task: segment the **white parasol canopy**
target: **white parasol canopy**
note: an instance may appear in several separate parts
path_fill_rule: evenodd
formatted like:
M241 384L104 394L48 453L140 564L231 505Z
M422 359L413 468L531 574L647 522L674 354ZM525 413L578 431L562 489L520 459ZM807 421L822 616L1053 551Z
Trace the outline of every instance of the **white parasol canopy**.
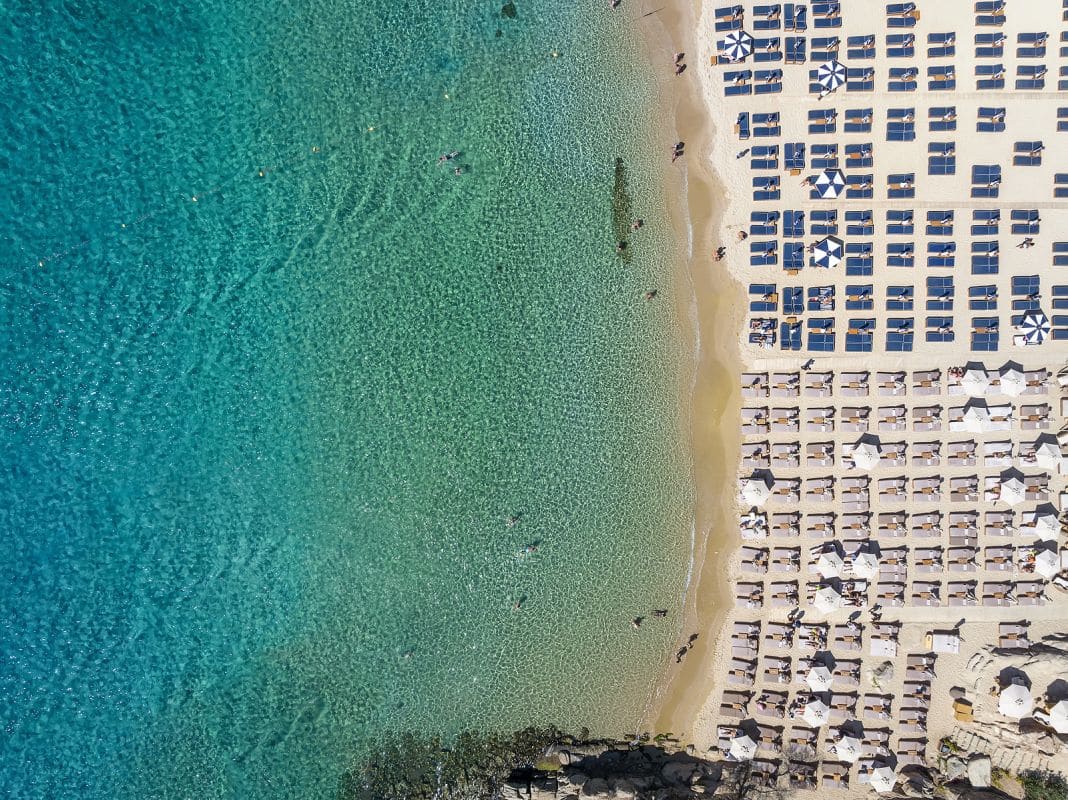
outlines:
M1035 556L1035 572L1048 580L1051 579L1061 571L1061 567L1059 553L1053 550L1044 549L1037 552Z
M887 766L882 766L877 768L871 773L870 784L875 791L880 793L884 793L892 791L896 783L896 775L893 769Z
M745 31L740 30L727 34L722 44L721 52L730 62L738 62L743 60L751 54L753 49L753 37Z
M1068 700L1061 700L1052 707L1048 714L1051 726L1059 733L1068 734Z
M980 405L969 405L962 415L962 421L966 431L976 433L980 433L989 430L991 415L989 409Z
M1050 323L1046 315L1039 311L1026 314L1020 324L1020 329L1023 333L1025 343L1029 345L1041 344L1050 334Z
M1061 525L1059 519L1055 513L1036 513L1032 522L1035 534L1039 536L1050 536L1054 537L1059 535L1061 529Z
M844 175L841 170L826 170L819 175L814 182L814 186L818 193L820 198L825 199L833 199L839 197L846 185Z
M751 477L743 481L741 492L741 498L747 505L754 506L761 506L769 499L771 492L767 480L763 478Z
M833 674L826 666L818 665L810 668L805 677L806 683L815 691L826 691L830 689L833 681Z
M880 560L876 554L869 552L862 552L854 556L852 568L853 572L856 576L867 580L875 577L879 570Z
M860 757L862 753L862 742L857 738L850 736L842 736L835 745L835 752L838 757L849 763L855 763Z
M825 586L817 590L814 596L813 605L822 613L829 613L841 607L843 603L842 597L833 587Z
M1000 385L1001 393L1010 396L1018 396L1022 394L1026 387L1026 379L1023 373L1018 369L1014 367L1006 366L1000 371Z
M852 456L854 464L858 469L869 471L875 468L879 463L881 456L881 448L878 444L868 441L863 441L856 444L852 452Z
M1047 440L1038 445L1035 449L1036 462L1038 466L1044 469L1055 470L1059 470L1063 461L1063 457L1061 448L1057 443Z
M812 251L812 260L814 265L818 267L829 268L836 266L841 262L843 257L844 247L842 240L835 237L828 236L815 244Z
M1017 505L1025 500L1026 486L1019 478L1011 477L1006 479L1002 479L1000 485L1000 494L999 499L1003 502L1011 506Z
M971 368L966 371L961 380L961 385L964 391L968 396L975 397L984 396L988 391L990 387L990 380L986 371L975 368Z
M998 708L1000 713L1011 718L1020 719L1030 714L1033 708L1033 700L1030 690L1024 685L1017 683L1012 683L1000 692Z
M817 69L816 79L820 86L827 92L832 92L847 82L847 71L845 65L835 59L821 64Z
M755 756L757 747L756 742L747 735L743 734L735 737L732 741L729 751L730 756L738 760L751 760Z
M801 718L808 724L813 727L819 727L827 723L829 719L829 707L822 701L818 699L812 699L806 705Z
M816 564L816 569L822 577L829 578L838 577L844 566L844 561L834 550L821 554Z

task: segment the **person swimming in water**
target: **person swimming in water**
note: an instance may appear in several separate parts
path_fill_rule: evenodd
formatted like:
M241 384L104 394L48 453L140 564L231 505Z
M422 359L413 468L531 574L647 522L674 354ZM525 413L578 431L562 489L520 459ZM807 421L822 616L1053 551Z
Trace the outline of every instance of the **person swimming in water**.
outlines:
M452 152L445 153L439 156L438 162L439 164L451 161L460 156L460 151L450 151Z

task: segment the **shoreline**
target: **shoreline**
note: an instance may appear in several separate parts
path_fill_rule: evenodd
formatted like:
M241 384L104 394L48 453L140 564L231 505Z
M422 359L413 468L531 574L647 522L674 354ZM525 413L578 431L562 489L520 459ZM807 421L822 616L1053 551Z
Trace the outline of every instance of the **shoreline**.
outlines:
M681 610L683 621L681 647L693 632L699 636L680 664L669 660L665 673L658 679L644 721L655 733L669 733L683 744L693 741L697 716L714 689L717 643L730 608L728 571L733 542L734 477L741 440L734 422L741 406L737 380L743 368L737 344L743 296L741 287L722 264L711 260L727 208L728 195L718 175L712 170L711 149L715 137L712 114L705 101L699 70L692 66L681 77L672 75L673 52L686 52L686 64L701 64L701 50L695 36L700 6L690 0L671 0L650 16L638 20L647 60L655 73L660 95L657 111L673 141L684 140L688 151L677 171L668 170L665 185L669 217L675 233L675 278L680 286L678 315L693 356L682 391L689 428L682 433L688 439L695 501L694 533L689 576Z

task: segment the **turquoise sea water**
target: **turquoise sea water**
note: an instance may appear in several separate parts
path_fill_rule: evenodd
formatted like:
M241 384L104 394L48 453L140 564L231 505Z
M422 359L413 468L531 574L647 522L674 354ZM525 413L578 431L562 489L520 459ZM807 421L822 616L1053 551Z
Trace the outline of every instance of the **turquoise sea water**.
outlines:
M602 0L516 0L516 18L501 17L499 2L376 0L246 0L157 3L110 0L6 3L0 40L0 219L0 654L0 796L16 798L327 798L350 760L378 731L406 728L448 733L467 726L512 727L549 721L615 734L633 726L678 636L677 618L631 630L628 620L654 606L677 606L689 557L692 498L676 427L679 348L671 297L668 232L657 177L665 159L649 146L651 81L635 49L639 2L613 15ZM625 263L613 253L613 162L626 161L635 213L647 219ZM457 178L435 158L456 148L467 171Z

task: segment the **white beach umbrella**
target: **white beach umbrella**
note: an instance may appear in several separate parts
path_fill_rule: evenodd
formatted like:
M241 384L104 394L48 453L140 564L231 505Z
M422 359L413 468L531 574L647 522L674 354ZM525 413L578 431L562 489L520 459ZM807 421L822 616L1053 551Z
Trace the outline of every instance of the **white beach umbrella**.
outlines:
M732 62L742 61L752 53L753 47L753 37L748 33L742 30L728 33L722 43L721 51L726 58Z
M839 197L844 190L846 184L844 175L841 170L825 170L815 179L814 186L818 193L820 198L825 199L833 199Z
M1059 535L1061 529L1061 525L1059 519L1055 513L1036 513L1032 523L1035 535L1042 537L1055 537Z
M1057 575L1061 570L1059 553L1055 550L1043 549L1037 552L1035 556L1035 572L1048 580Z
M1026 379L1023 373L1018 369L1014 367L1006 366L1000 371L1000 387L1001 393L1010 396L1020 396L1026 388Z
M752 477L744 480L741 489L741 499L749 506L761 506L770 498L771 491L766 478Z
M855 444L852 455L853 462L856 468L866 471L870 471L878 465L881 457L881 448L878 444L868 441L863 441Z
M1003 502L1011 506L1017 505L1025 500L1026 486L1019 478L1011 477L1006 479L1002 479L1000 485L1000 495L999 499Z
M829 719L829 707L822 701L818 699L812 699L806 705L801 718L808 724L813 727L819 727L827 723Z
M1019 326L1024 336L1025 343L1030 345L1042 343L1049 336L1050 330L1050 323L1046 315L1042 311L1030 312L1025 315Z
M1068 734L1068 700L1061 700L1052 707L1048 714L1051 726L1059 733Z
M983 396L988 392L990 385L990 380L986 371L974 368L971 368L966 371L961 380L961 385L964 391L968 396L975 397L979 397Z
M844 247L843 242L838 238L828 236L816 243L813 248L812 255L813 264L818 267L829 268L836 266L841 263L843 257Z
M844 561L835 551L830 551L821 554L816 564L816 570L825 578L834 578L839 576L844 566Z
M830 689L833 681L833 675L831 671L828 667L822 665L818 665L810 668L805 677L806 683L815 691L822 692Z
M838 741L835 745L835 753L841 759L849 763L855 763L860 757L862 753L862 742L855 737L844 735Z
M989 409L983 406L975 405L971 405L967 407L962 416L962 421L966 431L976 433L980 433L989 430L991 417Z
M1055 470L1059 470L1062 464L1063 458L1061 447L1056 442L1047 440L1038 445L1035 449L1036 462L1038 466L1044 469Z
M842 597L833 587L825 586L817 590L814 596L813 605L822 613L830 613L842 606Z
M753 759L756 753L757 746L755 741L747 735L743 734L735 737L732 741L729 751L730 756L740 761Z
M847 75L847 71L845 65L835 59L821 64L817 69L817 73L816 77L819 84L826 92L830 92L834 91L842 85L846 83Z
M1033 700L1029 689L1024 685L1017 683L1012 683L1000 692L998 708L1000 713L1011 718L1020 719L1030 714L1033 708Z
M863 579L873 579L878 573L880 560L874 553L866 552L862 552L854 556L852 568L855 575Z
M893 791L896 783L896 775L893 769L888 766L880 766L871 772L870 785L876 792L885 793Z

